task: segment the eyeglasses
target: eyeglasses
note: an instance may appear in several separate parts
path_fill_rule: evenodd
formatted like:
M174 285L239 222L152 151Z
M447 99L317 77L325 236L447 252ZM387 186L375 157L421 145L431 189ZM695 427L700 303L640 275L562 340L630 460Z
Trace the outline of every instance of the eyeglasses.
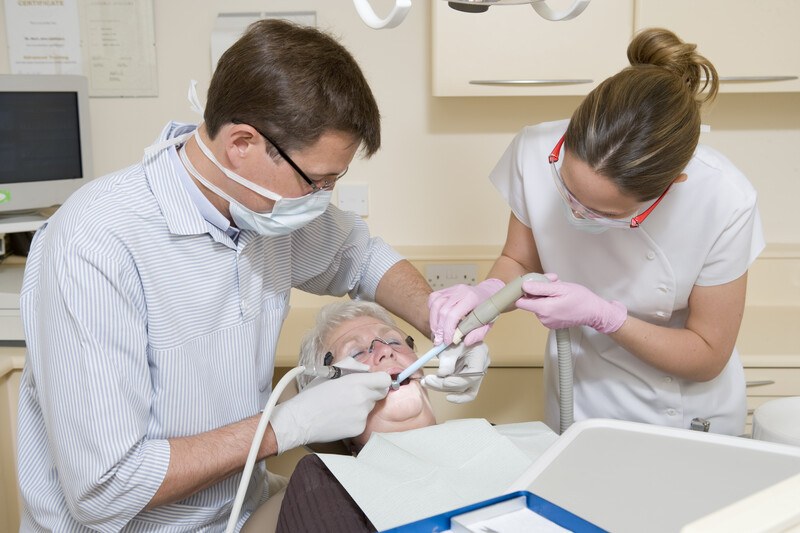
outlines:
M553 177L558 191L568 206L577 217L588 219L602 225L614 228L637 228L646 219L665 196L670 189L671 185L655 200L653 204L641 213L637 212L630 220L610 218L591 209L585 206L576 198L572 194L568 189L556 165L559 160L560 152L566 136L562 136L548 157Z
M330 366L333 362L340 361L346 358L353 358L360 363L366 361L376 348L375 343L377 342L389 347L392 351L403 354L411 354L414 350L414 340L411 336L407 336L403 339L403 333L395 330L384 334L384 337L376 337L367 344L363 343L346 343L344 351L334 349L326 353L323 362L326 366Z
M247 124L254 129L268 142L275 148L278 153L297 173L311 188L313 193L321 191L329 191L333 189L337 181L345 175L349 169L349 166L341 173L332 180L323 180L315 181L310 179L294 161L290 158L288 154L279 147L277 143L255 126L251 124ZM236 124L245 124L244 122L237 120L231 120Z

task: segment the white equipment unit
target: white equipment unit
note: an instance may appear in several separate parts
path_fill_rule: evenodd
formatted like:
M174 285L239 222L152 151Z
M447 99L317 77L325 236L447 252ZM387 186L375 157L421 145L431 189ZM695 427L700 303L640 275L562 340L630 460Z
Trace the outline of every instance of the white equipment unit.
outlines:
M509 489L527 490L606 530L618 533L647 531L651 533L680 531L682 527L800 473L800 447L709 433L614 420L592 419L574 423Z

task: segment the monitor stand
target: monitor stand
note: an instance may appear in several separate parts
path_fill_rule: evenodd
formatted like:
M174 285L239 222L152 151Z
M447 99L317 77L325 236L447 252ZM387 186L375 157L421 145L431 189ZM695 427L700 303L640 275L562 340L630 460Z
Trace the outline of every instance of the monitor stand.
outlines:
M43 213L29 212L31 213L18 214L0 215L0 235L11 233L17 233L22 232L35 231L47 221L48 215Z

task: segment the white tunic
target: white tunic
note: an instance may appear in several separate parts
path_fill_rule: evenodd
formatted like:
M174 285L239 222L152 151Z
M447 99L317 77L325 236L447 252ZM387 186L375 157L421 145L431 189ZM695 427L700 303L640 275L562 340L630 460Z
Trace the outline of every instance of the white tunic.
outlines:
M629 315L663 327L683 328L688 316L688 298L694 286L715 286L732 281L742 276L765 246L756 201L756 192L746 178L728 159L709 147L699 146L685 170L688 180L676 184L638 229L611 229L597 235L574 228L566 219L563 201L555 187L547 157L567 127L567 120L526 127L513 140L489 177L504 197L517 218L532 230L544 271L557 273L561 280L582 284L607 300L618 300L626 305ZM737 435L743 432L746 413L744 372L736 349L721 374L709 382L692 382L672 376L638 359L607 336L588 327L570 328L574 365L574 398L575 420L598 417L629 420L688 429L694 416L710 419L712 432ZM545 363L546 422L553 428L559 428L558 389L555 338L550 332Z

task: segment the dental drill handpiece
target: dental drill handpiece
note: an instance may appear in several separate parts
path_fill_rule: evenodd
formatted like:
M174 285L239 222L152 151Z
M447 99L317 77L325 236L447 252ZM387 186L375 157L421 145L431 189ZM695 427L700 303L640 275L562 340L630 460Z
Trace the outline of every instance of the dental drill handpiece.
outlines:
M550 281L543 274L535 273L528 273L513 280L507 284L499 291L478 306L463 319L459 323L453 337L452 345L457 345L471 331L494 321L501 313L513 309L516 301L523 296L524 292L522 286L525 281Z
M317 377L327 379L336 379L343 376L356 373L364 373L369 371L367 370L343 368L335 366L305 366L302 373L309 376Z
M526 281L549 281L544 275L536 273L528 273L506 284L504 288L479 305L463 319L459 323L454 334L452 345L457 345L468 333L477 328L492 322L503 312L514 308L514 304L524 293L521 285ZM409 377L431 359L439 354L447 348L447 344L443 343L434 347L402 372L398 376L391 384L392 389L397 390L402 382Z

